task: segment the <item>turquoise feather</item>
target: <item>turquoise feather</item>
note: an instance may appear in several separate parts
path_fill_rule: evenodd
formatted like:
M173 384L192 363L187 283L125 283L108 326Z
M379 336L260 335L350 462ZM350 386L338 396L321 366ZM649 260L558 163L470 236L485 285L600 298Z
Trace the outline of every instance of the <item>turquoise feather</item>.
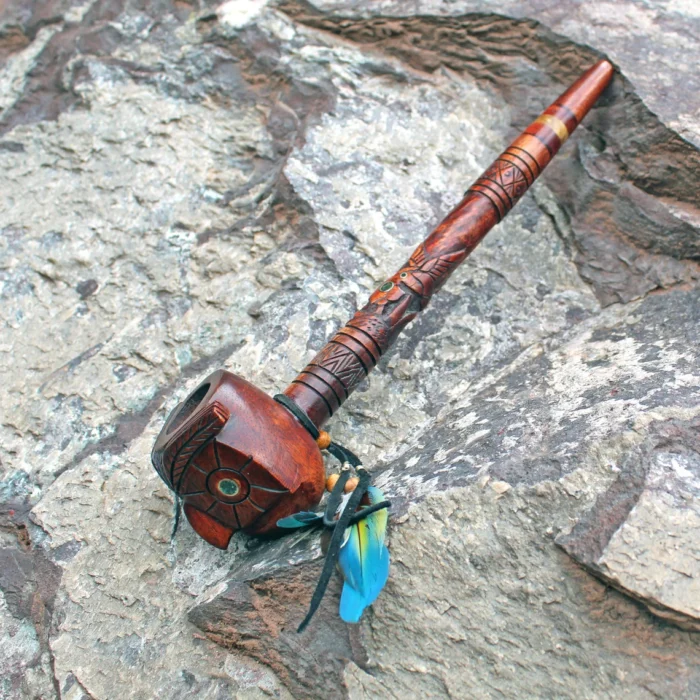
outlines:
M290 529L305 527L320 522L323 518L323 515L307 511L303 511L281 519L277 521L277 526L281 528Z
M338 564L344 579L344 584L340 604L340 616L343 621L351 623L358 622L365 608L374 602L387 581L389 570L389 551L385 544L385 540L388 518L387 509L381 509L348 528L339 555ZM370 486L367 491L371 506L385 499L379 488Z

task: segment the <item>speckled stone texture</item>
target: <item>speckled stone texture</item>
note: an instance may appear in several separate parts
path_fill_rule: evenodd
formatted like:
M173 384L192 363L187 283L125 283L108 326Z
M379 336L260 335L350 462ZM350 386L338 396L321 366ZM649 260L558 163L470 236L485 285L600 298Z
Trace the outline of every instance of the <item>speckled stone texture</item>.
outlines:
M434 0L360 2L232 0L10 0L0 5L0 319L0 698L485 698L697 698L700 694L700 427L700 111L700 14L693 0L622 0L618 2ZM453 205L504 145L588 65L603 54L619 67L613 85L531 192L466 262L329 425L335 437L359 452L394 503L391 577L384 593L359 626L347 627L335 618L339 586L335 580L316 620L302 637L295 633L321 566L318 534L299 533L273 543L235 536L227 553L208 547L184 524L172 538L172 496L148 463L151 445L168 411L210 371L225 366L271 393L281 389Z

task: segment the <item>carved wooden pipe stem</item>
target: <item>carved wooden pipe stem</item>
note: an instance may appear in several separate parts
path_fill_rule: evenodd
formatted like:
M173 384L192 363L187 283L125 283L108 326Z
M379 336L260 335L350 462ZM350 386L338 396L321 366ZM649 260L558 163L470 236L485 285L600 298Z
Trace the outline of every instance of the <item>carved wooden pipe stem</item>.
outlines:
M273 532L279 519L318 504L324 490L325 472L320 449L309 433L287 409L243 379L221 369L205 379L189 397L172 411L157 439L152 454L153 465L166 483L184 500L184 513L197 533L216 547L226 548L233 532L239 529L258 534ZM461 202L414 252L407 263L372 294L368 303L339 331L285 391L318 427L333 415L384 354L401 330L421 311L454 270L533 183L595 102L612 77L613 66L601 60L535 120L470 188Z
M431 297L445 282L453 271L473 250L493 226L501 220L534 182L593 105L612 77L613 66L603 59L590 69L535 120L498 158L469 189L462 200L414 252L407 263L372 294L368 303L338 332L293 381L284 393L295 401L318 428L329 419L376 365L401 331L428 303Z

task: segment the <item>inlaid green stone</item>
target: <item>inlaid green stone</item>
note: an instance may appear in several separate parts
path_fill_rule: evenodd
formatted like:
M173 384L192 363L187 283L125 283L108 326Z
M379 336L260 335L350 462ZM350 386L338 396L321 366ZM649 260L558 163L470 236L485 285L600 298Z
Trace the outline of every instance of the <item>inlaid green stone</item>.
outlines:
M218 490L223 494L230 497L235 496L239 493L240 489L239 484L235 480L229 479L222 479L217 485Z

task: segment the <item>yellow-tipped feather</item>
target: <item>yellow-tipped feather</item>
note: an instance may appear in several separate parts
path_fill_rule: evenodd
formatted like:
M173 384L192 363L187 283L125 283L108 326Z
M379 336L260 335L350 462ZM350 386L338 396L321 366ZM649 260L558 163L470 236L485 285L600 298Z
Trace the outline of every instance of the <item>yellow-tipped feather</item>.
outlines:
M358 622L365 608L376 600L388 577L389 565L389 552L384 542L387 528L388 514L386 509L381 509L348 528L348 535L340 553L338 563L345 580L340 605L340 618L347 622ZM369 487L368 494L371 506L380 502L384 499L382 492L375 487Z

